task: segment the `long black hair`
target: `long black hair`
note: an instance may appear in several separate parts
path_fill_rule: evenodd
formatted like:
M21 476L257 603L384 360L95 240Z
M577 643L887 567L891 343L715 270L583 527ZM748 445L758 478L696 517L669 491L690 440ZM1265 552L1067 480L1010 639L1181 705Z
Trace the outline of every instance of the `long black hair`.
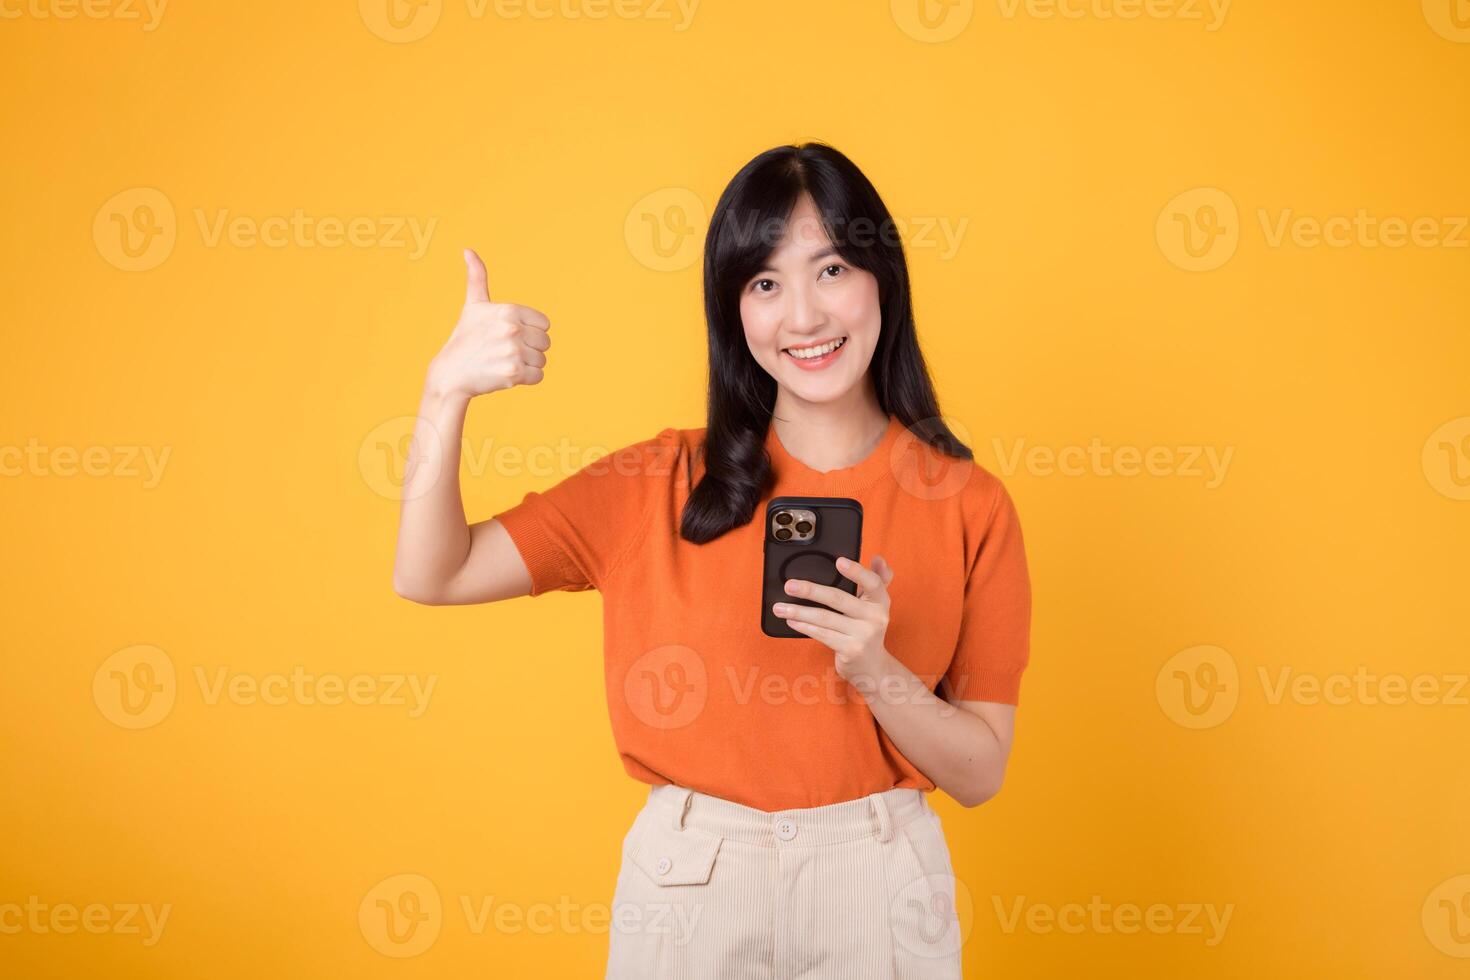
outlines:
M777 381L756 362L748 347L739 310L740 290L774 251L793 208L804 191L812 197L828 238L843 258L877 278L882 315L880 333L869 369L880 407L928 443L950 456L973 460L973 453L944 424L916 335L907 267L897 226L871 182L848 157L827 144L812 142L769 149L748 162L727 185L712 215L705 241L703 276L709 355L707 423L702 452L706 470L682 510L681 537L702 544L750 521L773 476L764 444L777 394Z

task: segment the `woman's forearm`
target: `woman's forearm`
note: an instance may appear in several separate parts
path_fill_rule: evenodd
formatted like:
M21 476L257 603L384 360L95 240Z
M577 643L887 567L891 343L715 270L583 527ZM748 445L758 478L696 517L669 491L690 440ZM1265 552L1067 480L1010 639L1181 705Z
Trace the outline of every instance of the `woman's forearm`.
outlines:
M463 505L458 474L464 422L469 399L463 395L444 392L431 375L421 399L404 476L397 549L394 567L394 585L399 594L411 598L431 599L458 573L465 563L470 550L470 534Z
M406 464L393 583L400 596L424 603L483 601L527 593L530 581L513 544L503 532L473 534L467 523L459 486L460 453L467 407L472 398L524 384L536 384L543 380L550 320L534 307L490 301L486 269L475 251L464 250L467 271L465 300L459 318L447 342L430 364ZM468 568L469 583L455 581L471 562L472 552L480 557L477 568Z
M1008 754L996 733L981 715L955 706L935 695L923 681L889 653L876 677L855 685L867 702L876 720L899 750L935 784L967 808L981 804L999 792Z

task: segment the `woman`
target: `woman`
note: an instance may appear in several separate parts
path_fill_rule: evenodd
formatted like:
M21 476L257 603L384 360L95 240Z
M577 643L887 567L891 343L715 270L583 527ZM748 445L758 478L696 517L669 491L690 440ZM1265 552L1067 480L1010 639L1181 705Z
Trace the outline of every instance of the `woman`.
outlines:
M455 475L466 405L476 395L542 380L551 323L536 309L489 300L483 263L467 251L469 290L460 322L430 367L404 497L394 585L401 596L431 604L483 602L556 590L599 589L605 596L605 675L613 733L626 771L652 788L626 836L614 898L607 975L615 978L959 977L961 940L953 872L941 822L924 797L937 786L969 808L991 798L1001 787L1029 645L1030 589L1018 517L1006 489L943 424L915 332L906 266L894 223L873 186L851 161L828 145L806 144L762 152L735 176L714 210L706 240L704 274L710 377L706 428L664 430L592 464L482 522L467 527ZM758 625L766 501L792 495L854 498L862 504L865 564L839 564L857 594L824 583L790 580L786 591L819 605L773 604L799 637L768 637Z

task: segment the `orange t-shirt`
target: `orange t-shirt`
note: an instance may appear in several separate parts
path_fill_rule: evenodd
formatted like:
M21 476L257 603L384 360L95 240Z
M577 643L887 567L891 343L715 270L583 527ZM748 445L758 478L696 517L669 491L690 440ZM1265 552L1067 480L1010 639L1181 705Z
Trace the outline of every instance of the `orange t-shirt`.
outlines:
M862 565L881 553L894 571L886 649L919 677L949 699L1017 703L1022 673L1029 660L1030 584L1017 512L1001 481L975 462L946 456L915 436L893 415L877 449L854 466L820 473L788 454L771 426L764 441L777 479L750 522L700 546L679 537L682 507L702 474L702 429L667 429L592 462L556 484L495 515L510 535L533 577L532 597L553 590L599 590L604 596L605 682L614 741L628 774L648 784L673 783L767 811L832 804L896 787L935 788L894 746L859 693L836 672L832 650L814 638L773 638L761 631L764 504L775 495L855 497L863 507Z

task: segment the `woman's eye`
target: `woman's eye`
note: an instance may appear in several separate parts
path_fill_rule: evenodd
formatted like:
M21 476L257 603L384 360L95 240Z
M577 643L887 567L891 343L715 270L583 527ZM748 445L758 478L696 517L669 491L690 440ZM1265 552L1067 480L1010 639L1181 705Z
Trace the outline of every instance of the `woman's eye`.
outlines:
M766 292L770 291L761 288L762 284L768 284L774 287L774 281L767 279L758 279L752 285L752 289L757 292Z
M844 267L837 264L832 264L824 268L824 273L835 270L834 275L843 271Z

